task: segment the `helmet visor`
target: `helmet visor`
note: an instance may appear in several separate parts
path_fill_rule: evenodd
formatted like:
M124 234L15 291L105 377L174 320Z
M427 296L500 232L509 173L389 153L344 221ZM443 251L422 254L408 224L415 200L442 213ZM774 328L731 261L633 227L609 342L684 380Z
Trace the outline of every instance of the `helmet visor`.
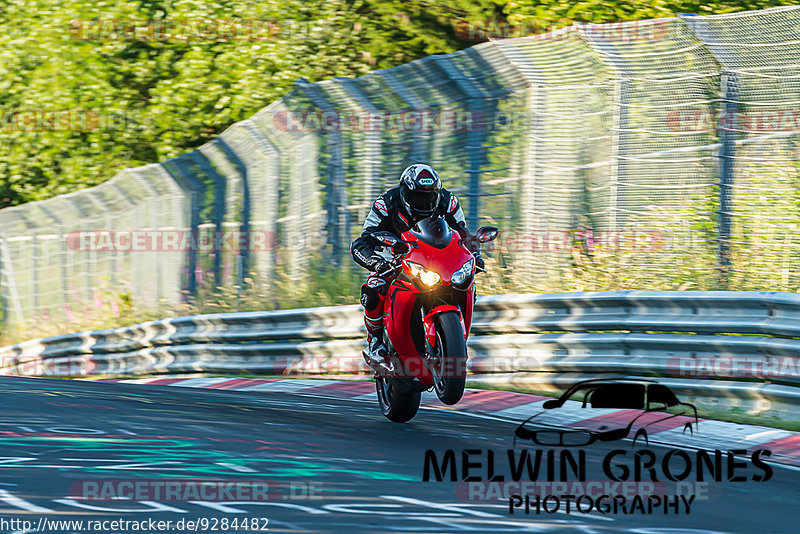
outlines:
M407 201L412 210L422 214L431 214L439 202L439 192L434 190L430 191L420 191L409 191L407 194Z

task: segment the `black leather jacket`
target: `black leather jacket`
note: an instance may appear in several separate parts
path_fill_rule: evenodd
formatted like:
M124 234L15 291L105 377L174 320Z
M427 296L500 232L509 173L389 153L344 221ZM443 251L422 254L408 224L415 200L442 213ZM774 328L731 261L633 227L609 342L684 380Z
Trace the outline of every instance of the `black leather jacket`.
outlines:
M411 215L407 212L400 198L399 187L395 187L382 194L374 203L365 221L361 235L351 243L350 250L355 261L364 268L372 270L374 264L375 246L365 237L370 233L380 231L388 231L399 237L404 232L415 226L418 221L412 219ZM445 189L442 189L440 201L435 213L444 217L448 225L460 234L463 239L470 236L463 211L459 202L455 195Z

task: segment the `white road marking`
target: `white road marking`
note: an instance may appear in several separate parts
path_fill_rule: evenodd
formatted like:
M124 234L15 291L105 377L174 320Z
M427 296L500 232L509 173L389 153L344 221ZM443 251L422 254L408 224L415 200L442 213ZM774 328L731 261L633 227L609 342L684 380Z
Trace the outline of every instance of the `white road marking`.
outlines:
M433 517L429 518L422 516L411 516L406 519L414 519L436 524L440 527L445 527L451 529L451 530L471 532L485 532L490 523L482 521L481 528L474 528L468 524L456 523L440 518L435 518ZM402 531L406 529L398 529Z
M684 528L676 529L678 528L662 527L654 527L652 528L639 528L629 529L624 532L628 532L638 534L678 534L676 533L685 534L727 534L723 531L716 531L700 529Z
M217 465L231 469L232 471L248 473L253 473L257 472L257 471L249 467L241 465L237 465L232 463L220 462L216 462Z
M789 431L775 429L773 430L768 430L747 435L744 439L744 441L752 441L759 440L760 443L764 443L785 437L790 437L793 433Z
M54 433L75 434L83 434L92 435L105 434L105 432L101 430L95 429L84 428L74 427L52 427L44 429L45 431Z
M0 464L10 463L14 463L22 461L22 462L27 461L35 460L37 458L33 457L0 457Z
M242 510L233 506L257 505L262 506L273 506L286 508L303 511L313 515L328 514L328 511L296 504L275 502L240 501L228 502L217 502L195 501L189 501L190 503L214 509L224 513L250 513L246 510Z
M384 508L401 509L404 507L399 504L382 504L356 503L354 504L334 504L324 505L323 509L333 512L356 514L379 515L400 515L409 518L418 515L412 512L404 511L388 511L362 510L356 508ZM427 516L432 516L456 518L461 516L461 514L448 512L449 513L437 513L423 512Z
M38 513L52 513L53 510L44 507L38 506L25 500L13 495L5 490L0 490L0 500L14 507L28 511Z
M62 504L74 507L95 511L122 513L143 513L162 512L189 513L185 510L173 507L159 502L151 501L134 501L147 506L150 508L142 509L137 509L123 508L125 509L100 507L79 502L71 498L64 499L55 499L52 501Z
M393 500L410 504L461 514L467 514L479 517L492 518L500 518L503 517L496 514L469 509L466 504L454 503L447 504L445 503L436 503L408 497L391 495L382 495L381 498L391 500Z
M601 515L597 512L586 513L575 512L566 515L583 518L588 518L606 521L615 521L615 519ZM506 510L508 509L508 505L502 504L478 503L473 503L472 506L478 506L494 508L500 508ZM566 514L566 511L560 509L555 513L561 513Z
M280 392L293 392L299 390L326 385L336 383L338 380L325 380L303 379L293 379L289 380L283 380L259 384L244 387L239 390L248 392L255 391Z
M152 466L177 465L182 465L182 462L176 461L164 461L162 462L140 463L132 463L115 465L105 466L97 466L96 469L120 470L133 469L143 469L152 470L156 468ZM176 468L167 468L159 467L159 469L170 470L181 470Z
M222 383L233 379L236 377L210 377L206 378L194 378L166 385L171 386L193 388L208 388L208 386ZM155 386L159 386L158 384L154 384Z
M581 525L577 522L569 522L561 520L544 521L536 522L520 522L508 520L501 520L479 521L471 519L462 519L455 522L433 518L423 517L412 517L411 519L416 519L431 522L457 530L462 531L487 532L488 527L491 527L491 532L552 532L557 529L560 525L573 531ZM477 528L472 527L473 522L478 524ZM498 527L508 527L500 531Z

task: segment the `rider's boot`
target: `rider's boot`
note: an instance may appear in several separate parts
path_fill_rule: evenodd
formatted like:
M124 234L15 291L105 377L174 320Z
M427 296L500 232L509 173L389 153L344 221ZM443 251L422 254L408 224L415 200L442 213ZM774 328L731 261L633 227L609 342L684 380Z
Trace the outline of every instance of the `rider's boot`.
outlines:
M366 355L375 363L387 363L388 357L388 351L383 341L383 317L382 306L378 306L375 310L365 312L364 320L368 335Z

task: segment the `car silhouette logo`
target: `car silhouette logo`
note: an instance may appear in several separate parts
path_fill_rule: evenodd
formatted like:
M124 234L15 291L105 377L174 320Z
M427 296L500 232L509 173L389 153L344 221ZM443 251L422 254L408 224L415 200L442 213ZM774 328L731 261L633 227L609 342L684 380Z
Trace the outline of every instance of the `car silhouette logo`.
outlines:
M543 410L533 415L520 424L515 430L514 447L517 440L530 441L542 447L575 447L588 446L597 441L606 442L621 440L629 437L633 439L633 447L641 438L649 445L649 434L669 428L683 427L683 432L692 434L700 427L695 405L680 401L668 387L651 380L627 379L594 379L580 382L572 386L557 399L550 399L542 404ZM536 425L535 419L546 413L554 413L559 409L579 417L577 421L564 428L545 428ZM606 422L606 418L613 413L612 422ZM598 411L602 411L603 418L598 418Z

